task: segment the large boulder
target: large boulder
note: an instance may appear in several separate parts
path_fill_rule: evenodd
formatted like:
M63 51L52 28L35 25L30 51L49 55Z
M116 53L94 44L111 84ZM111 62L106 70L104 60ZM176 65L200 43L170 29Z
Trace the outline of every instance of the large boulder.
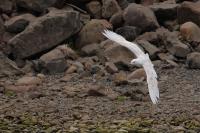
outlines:
M149 31L154 30L159 27L159 25L153 11L148 7L147 7L140 5L132 3L132 4L129 5L124 11L123 18L124 16L125 24L130 26L134 26L141 29L144 33L144 31Z
M105 18L109 18L114 14L120 11L121 11L121 10L120 6L119 6L117 1L115 0L102 0L103 5L102 8L102 16Z
M62 4L64 4L64 0L16 0L17 6L19 8L21 8L27 10L31 12L37 13L41 13L45 11L45 9L49 8L48 7L60 5L59 6Z
M81 27L80 17L78 12L74 11L56 10L52 10L47 14L42 17L39 18L32 23L22 32L14 37L9 41L9 45L13 48L12 52L15 58L19 58L22 59L33 56L41 52L49 49L56 46L63 41L72 35L73 35L79 31Z
M103 30L108 29L112 29L112 25L106 20L102 19L93 19L84 26L78 35L76 42L76 46L77 48L81 48L86 45L94 43L99 43L106 39L102 34Z
M192 3L194 2L183 2L179 8L178 9L177 11L178 15L177 13L178 18L178 22L181 24L186 22L191 21L195 23L200 26L200 2Z

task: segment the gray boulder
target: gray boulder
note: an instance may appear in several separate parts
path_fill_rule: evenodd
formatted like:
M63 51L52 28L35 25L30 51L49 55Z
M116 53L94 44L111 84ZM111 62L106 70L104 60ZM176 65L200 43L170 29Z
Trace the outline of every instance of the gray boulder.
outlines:
M9 41L9 44L12 48L12 52L15 58L19 58L22 59L30 57L49 49L56 46L63 41L69 37L73 35L79 31L81 27L80 17L78 12L74 11L56 10L52 10L47 14L42 17L39 18L29 25L25 30L14 37Z

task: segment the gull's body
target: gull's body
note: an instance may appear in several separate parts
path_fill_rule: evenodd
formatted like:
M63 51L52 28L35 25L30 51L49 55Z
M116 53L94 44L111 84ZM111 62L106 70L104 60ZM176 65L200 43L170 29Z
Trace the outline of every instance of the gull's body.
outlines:
M120 35L117 34L111 31L105 30L103 34L105 36L109 39L127 48L135 54L137 58L132 60L131 63L132 64L137 64L142 65L145 71L147 76L147 80L148 86L150 97L153 103L154 104L158 103L159 96L159 92L157 79L157 75L148 54L145 54L137 45L137 44L127 41L125 38Z

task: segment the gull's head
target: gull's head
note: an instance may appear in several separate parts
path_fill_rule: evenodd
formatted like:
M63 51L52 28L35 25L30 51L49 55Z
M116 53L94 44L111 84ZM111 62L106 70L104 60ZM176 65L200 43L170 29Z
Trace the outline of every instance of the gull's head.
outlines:
M141 60L137 58L138 59L135 59L131 60L131 64L137 66L142 66L143 62L142 64L142 60Z

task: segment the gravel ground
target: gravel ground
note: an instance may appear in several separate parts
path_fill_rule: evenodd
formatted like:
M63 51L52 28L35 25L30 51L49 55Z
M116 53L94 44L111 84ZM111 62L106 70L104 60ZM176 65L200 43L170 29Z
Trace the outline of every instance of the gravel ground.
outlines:
M51 76L47 76L44 83L33 90L25 93L17 93L0 90L0 132L4 133L31 133L29 132L37 133L72 132L76 133L80 132L87 133L133 133L140 132L144 133L155 132L178 132L182 133L186 132L193 133L200 132L200 70L191 70L181 66L177 68L166 68L162 66L156 69L159 75L160 101L158 105L154 106L151 102L148 94L142 95L130 90L140 90L147 92L146 82L142 82L137 84L128 84L116 86L111 79L107 76L99 78L90 76L84 78L80 78L80 75L73 75L69 81L65 82L61 82L62 75ZM108 88L108 96L95 96L88 95L88 89L91 89L97 86ZM109 97L114 92L120 94L115 98ZM16 77L8 80L16 79L20 77Z

